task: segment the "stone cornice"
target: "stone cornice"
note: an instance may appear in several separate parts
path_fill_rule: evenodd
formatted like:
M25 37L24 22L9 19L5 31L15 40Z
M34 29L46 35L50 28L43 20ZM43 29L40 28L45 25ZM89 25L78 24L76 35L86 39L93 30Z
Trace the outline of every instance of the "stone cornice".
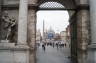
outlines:
M19 4L11 4L9 5L4 5L2 6L3 10L14 10L19 9ZM29 4L28 7L30 9L37 9L38 7L38 5L36 4Z
M83 5L79 5L76 7L76 11L85 10L89 10L89 5L85 4L81 4Z

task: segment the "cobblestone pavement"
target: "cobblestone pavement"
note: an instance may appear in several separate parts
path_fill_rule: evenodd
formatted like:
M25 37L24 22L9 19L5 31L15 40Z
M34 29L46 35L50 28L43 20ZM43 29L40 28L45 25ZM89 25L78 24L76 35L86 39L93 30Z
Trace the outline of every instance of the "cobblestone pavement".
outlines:
M46 50L44 51L41 46L37 48L37 55L36 53L37 60L36 58L37 62L38 63L71 63L70 60L70 56L69 58L70 54L70 49L68 48L58 48L58 50L55 46L54 48L50 46L46 46Z

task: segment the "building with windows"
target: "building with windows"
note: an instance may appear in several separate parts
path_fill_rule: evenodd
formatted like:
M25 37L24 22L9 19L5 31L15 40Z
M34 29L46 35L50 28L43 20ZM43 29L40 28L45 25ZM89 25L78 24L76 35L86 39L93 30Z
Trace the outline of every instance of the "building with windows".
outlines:
M67 37L66 31L62 31L60 32L61 42L62 40L65 44L67 41L66 39Z
M70 29L70 25L68 25L66 29L66 41L68 42L69 48L71 43L71 38Z
M39 43L41 42L41 34L40 30L37 30L36 35L36 42Z

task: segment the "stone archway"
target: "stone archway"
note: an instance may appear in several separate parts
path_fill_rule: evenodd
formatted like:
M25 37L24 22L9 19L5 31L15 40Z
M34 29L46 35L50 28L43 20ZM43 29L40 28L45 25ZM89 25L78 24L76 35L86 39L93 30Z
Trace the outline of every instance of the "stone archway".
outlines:
M18 28L19 28L19 32L18 33L20 33L18 35L19 38L18 38L18 44L26 44L27 41L30 48L29 52L30 51L30 60L29 61L30 61L30 63L35 63L36 58L35 58L35 39L36 39L36 12L37 12L37 10L39 10L38 6L41 4L48 1L54 1L54 2L58 2L60 3L66 7L65 10L68 10L70 15L70 27L71 27L71 42L72 44L71 44L71 53L72 55L71 56L72 56L72 61L73 61L73 63L86 63L86 59L87 59L86 54L87 54L87 47L89 42L89 4L88 4L88 0L22 0L22 1L20 0L21 1L21 3L19 3L19 1L16 0L16 1L15 0L14 1L13 0L10 0L8 1L8 0L6 0L6 1L4 0L3 6L4 5L3 8L4 10L7 9L10 14L10 15L13 15L16 16L16 19L18 19L17 17L18 17L18 14L20 14L21 18L23 17L24 19L22 20L22 19L19 19L20 20L22 21L22 23L21 24L18 24L19 26ZM21 5L22 7L20 7L19 12L18 12L19 5L18 4L23 4ZM25 25L21 25L23 23L23 20L24 20L24 23ZM75 12L69 10L75 10ZM0 7L0 12L1 12L1 7ZM21 32L23 29L24 33L23 32ZM29 2L26 4L26 2ZM24 13L22 13L22 10ZM27 11L28 11L28 14L27 14ZM28 20L27 20L27 17L28 17ZM10 2L12 2L10 3ZM27 5L27 4L29 4ZM24 6L24 8L23 7ZM29 8L27 9L27 8ZM27 10L25 11L25 10ZM20 28L20 27L22 27ZM23 28L21 29L21 28ZM24 38L26 38L24 39ZM16 13L15 12L16 12ZM15 14L14 13L15 13ZM20 17L19 17L20 18ZM25 17L25 18L24 17ZM26 26L26 27L25 27ZM25 28L24 28L25 27ZM22 39L22 40L21 39Z
M74 5L74 1L70 1L70 2L67 0L68 1L63 1L64 2L62 3L66 8L64 9L69 11L70 18L70 22L71 34L71 56L73 63L86 63L87 59L87 49L89 41L89 12L88 5L88 1L83 1L83 5L82 2L76 2L76 0ZM51 2L56 2L61 3L62 1L53 0L44 1L42 0L41 1L40 3L39 1L39 6L41 2L41 4L43 3L53 1ZM67 4L71 3L72 4L68 5Z

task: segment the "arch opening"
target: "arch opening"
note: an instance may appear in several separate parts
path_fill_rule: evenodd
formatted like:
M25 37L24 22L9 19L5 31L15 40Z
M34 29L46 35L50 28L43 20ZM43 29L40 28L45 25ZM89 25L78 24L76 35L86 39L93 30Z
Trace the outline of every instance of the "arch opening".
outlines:
M51 10L39 10L37 13L37 25L36 40L36 44L40 45L38 46L37 46L39 50L37 50L37 56L39 61L36 63L40 63L38 62L42 61L42 63L47 63L47 62L43 60L49 60L48 58L55 57L53 58L57 58L57 63L64 63L64 60L61 61L63 62L59 62L59 59L63 57L63 58L66 56L62 55L67 53L65 53L61 53L61 56L59 56L59 57L54 55L50 56L52 54L56 53L56 55L60 54L58 53L54 52L59 50L57 49L60 49L60 53L62 49L63 52L64 52L64 48L68 48L67 51L69 57L70 55L70 41L69 37L70 33L69 24L69 14L67 10L59 10L62 9L66 8L61 4L56 2L55 2L46 2L44 3L39 6L40 8L49 9L51 8ZM46 53L48 53L49 56L47 56L47 58L43 57L42 53L43 53L43 50L42 45L45 44L45 46L46 50L44 50L45 52L45 56L47 55ZM54 61L54 59L51 59L49 63L55 62ZM68 40L67 41L65 37L67 37ZM63 44L63 46L59 46L62 44ZM58 46L55 45L58 44ZM41 49L42 52L40 52ZM69 62L71 61L69 60L68 60ZM55 9L57 10L52 10ZM47 52L52 52L50 53Z

